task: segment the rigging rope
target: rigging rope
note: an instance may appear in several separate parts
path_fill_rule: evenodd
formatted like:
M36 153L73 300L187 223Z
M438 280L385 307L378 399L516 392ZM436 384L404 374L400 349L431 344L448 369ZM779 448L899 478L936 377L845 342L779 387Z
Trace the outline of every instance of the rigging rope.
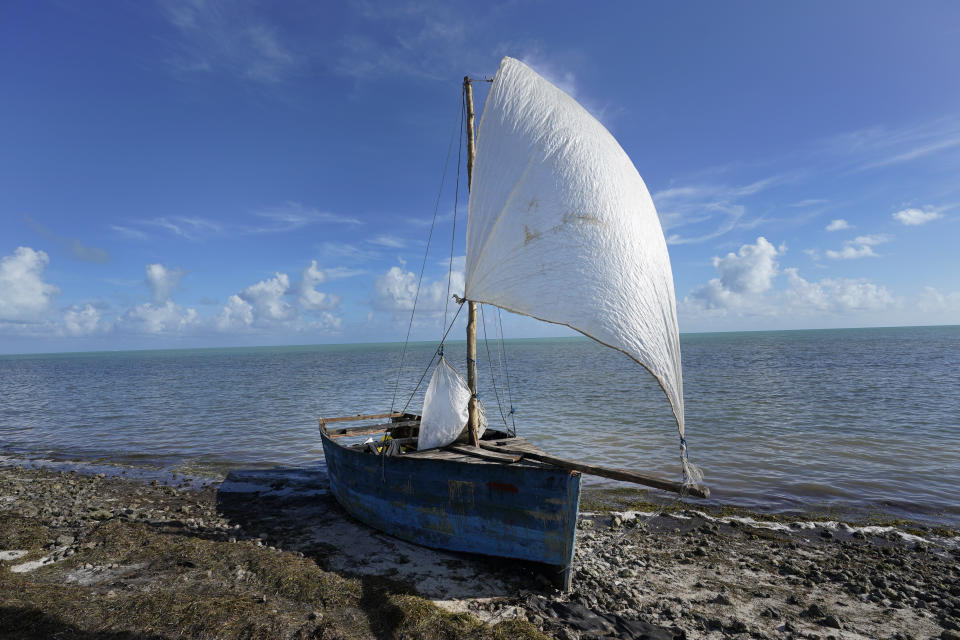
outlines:
M461 105L460 130L458 150L457 175L455 186L455 193L453 213L453 220L451 236L451 241L446 300L444 308L444 315L443 326L446 326L447 313L451 296L451 286L455 245L456 243L456 223L459 198L459 190L461 178L462 153L463 141L464 137L463 132L463 128L466 115L466 97L464 92L461 92Z
M517 411L513 406L513 392L510 387L510 368L507 363L507 347L503 342L503 317L500 312L500 307L497 307L497 324L500 329L500 341L497 352L497 358L500 363L500 379L506 381L507 391L507 400L510 404L510 421L513 426L513 431L509 434L516 437L517 433Z
M486 325L484 311L484 305L480 303L481 322L483 327L484 341L487 353L491 376L492 384L497 402L499 411L505 427L506 427L509 432L509 425L506 419L500 399L500 395L497 388L496 377L494 373L492 358L490 354L489 343L487 336Z
M442 356L443 346L446 338L457 319L465 301L459 303L457 311L443 335L440 344L432 357L407 401L401 413L405 413L423 381L438 355Z
M412 307L406 335L401 355L391 406L390 413L394 412L395 405L411 331L420 291L432 237L438 214L439 207L449 163L453 142L453 138L457 130L456 125L452 132L444 164L439 191L436 199L433 217L428 238ZM460 127L462 132L462 108ZM458 177L459 175L459 161L458 163Z

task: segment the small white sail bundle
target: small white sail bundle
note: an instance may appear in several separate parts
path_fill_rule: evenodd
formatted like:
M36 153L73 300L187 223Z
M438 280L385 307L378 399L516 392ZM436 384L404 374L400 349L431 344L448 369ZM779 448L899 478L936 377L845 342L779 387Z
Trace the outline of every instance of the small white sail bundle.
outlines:
M576 101L517 60L504 57L481 115L469 206L466 258L466 295L468 299L570 327L633 358L656 377L671 403L683 444L684 418L681 360L673 280L666 243L652 199L631 160L610 133Z
M468 420L468 404L471 394L469 388L461 376L441 357L435 369L425 394L417 446L418 450L422 450L446 446L456 441L464 431ZM488 424L481 406L478 436L482 436Z

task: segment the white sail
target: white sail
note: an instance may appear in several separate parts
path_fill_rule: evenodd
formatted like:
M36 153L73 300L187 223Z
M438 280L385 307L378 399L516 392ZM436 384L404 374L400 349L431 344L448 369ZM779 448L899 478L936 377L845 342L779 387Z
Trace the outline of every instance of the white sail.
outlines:
M468 299L570 327L635 359L655 376L669 399L682 439L684 428L683 384L673 280L665 239L651 197L630 159L610 133L576 101L516 59L503 58L481 116L469 204L465 294Z
M463 432L468 420L468 404L471 394L468 387L460 375L441 357L432 376L425 394L418 440L418 450L422 450L446 446L457 440ZM487 425L485 417L481 410L478 435L482 435Z

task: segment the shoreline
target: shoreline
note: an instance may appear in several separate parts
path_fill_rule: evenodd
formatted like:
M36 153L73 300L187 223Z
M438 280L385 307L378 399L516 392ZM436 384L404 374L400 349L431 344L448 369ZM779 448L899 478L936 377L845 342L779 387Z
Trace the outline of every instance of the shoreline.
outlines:
M223 484L195 487L181 478L175 483L2 465L0 477L0 631L19 637L45 637L66 629L80 637L120 638L119 631L155 638L185 637L414 637L643 638L937 638L960 640L960 538L955 530L901 521L848 523L831 520L811 521L732 508L703 508L647 501L644 492L587 490L579 519L574 590L564 595L547 586L540 568L523 563L429 550L382 535L347 518L321 484L264 471L232 472Z
M246 465L242 470L235 463L219 468L192 467L182 464L170 465L114 461L104 457L91 460L62 457L50 454L44 457L11 452L0 452L0 467L21 467L35 470L109 476L147 482L154 481L199 489L224 482L231 474L253 472L268 474L280 471L299 477L308 474L326 474L323 464L291 467L268 463ZM903 526L933 531L960 531L960 521L954 513L944 510L907 512L897 504L831 504L827 502L795 505L795 501L763 506L740 504L716 498L705 500L693 499L693 506L713 513L739 514L764 520L782 520L841 521L850 524ZM674 495L601 478L587 477L584 484L584 500L581 505L581 513L595 507L602 511L639 509L647 511L673 507L678 501Z

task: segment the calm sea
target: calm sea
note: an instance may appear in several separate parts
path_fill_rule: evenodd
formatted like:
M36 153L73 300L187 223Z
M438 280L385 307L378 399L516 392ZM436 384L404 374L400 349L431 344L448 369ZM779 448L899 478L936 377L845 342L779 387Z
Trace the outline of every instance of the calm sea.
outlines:
M843 516L886 514L960 526L960 326L938 327L697 334L682 335L688 441L692 460L703 469L715 502L771 511L832 510ZM394 403L401 344L370 344L263 348L118 352L0 357L0 455L6 459L63 460L218 477L229 470L280 466L324 470L316 417L403 409L434 351L432 343L411 345ZM493 367L481 342L481 394L492 425L513 402L517 432L557 455L679 478L678 439L665 397L647 372L624 355L580 338L506 341L505 345L509 390L503 385L496 343L489 345ZM464 345L447 344L447 359L463 372ZM419 412L424 382L409 407Z

